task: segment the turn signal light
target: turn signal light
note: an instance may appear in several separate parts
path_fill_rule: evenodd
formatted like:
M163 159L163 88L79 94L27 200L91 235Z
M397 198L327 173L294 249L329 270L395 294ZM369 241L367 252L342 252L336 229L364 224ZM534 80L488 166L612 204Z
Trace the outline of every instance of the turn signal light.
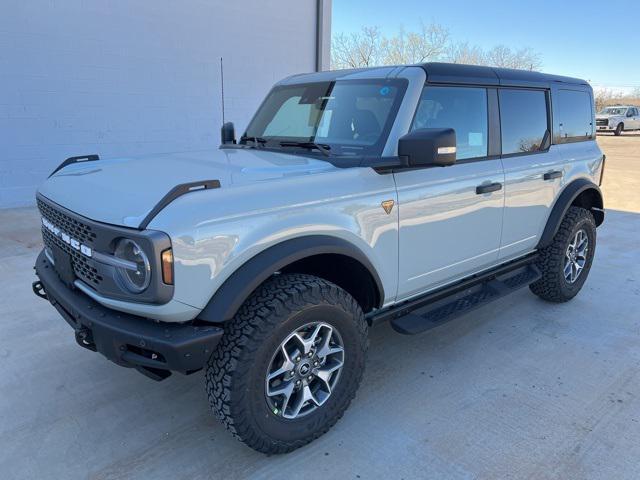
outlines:
M170 248L161 253L162 273L163 283L170 285L174 285L173 270L173 256L172 249Z

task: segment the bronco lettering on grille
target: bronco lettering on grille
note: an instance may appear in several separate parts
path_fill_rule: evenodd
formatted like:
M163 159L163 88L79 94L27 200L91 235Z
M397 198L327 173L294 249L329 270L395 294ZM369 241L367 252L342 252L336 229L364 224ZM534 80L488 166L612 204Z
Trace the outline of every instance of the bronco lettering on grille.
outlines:
M84 255L88 257L92 257L92 249L82 243L65 232L45 218L43 216L42 221L43 226L54 235L59 238L65 243L69 245L74 249L81 252Z

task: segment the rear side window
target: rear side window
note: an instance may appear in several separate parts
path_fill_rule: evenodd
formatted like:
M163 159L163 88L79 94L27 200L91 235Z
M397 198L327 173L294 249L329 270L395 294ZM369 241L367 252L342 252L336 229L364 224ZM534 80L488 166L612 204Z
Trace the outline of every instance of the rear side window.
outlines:
M532 90L500 89L499 94L500 115L501 121L502 155L529 153L538 151L544 148L543 143L545 139L545 134L548 130L548 120L546 95L544 91Z
M480 88L426 86L423 91L416 112L411 130L426 128L454 128L456 135L457 151L456 158L460 160L487 156L487 134L488 130L487 99L486 89Z
M593 138L593 118L591 102L591 97L588 92L576 90L561 89L554 93L553 101L554 121L554 143L565 143L588 140Z

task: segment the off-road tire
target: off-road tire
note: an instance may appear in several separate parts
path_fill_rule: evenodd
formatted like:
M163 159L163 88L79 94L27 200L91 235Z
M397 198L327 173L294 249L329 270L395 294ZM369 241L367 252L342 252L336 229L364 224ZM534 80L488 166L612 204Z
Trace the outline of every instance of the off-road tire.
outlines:
M537 265L542 274L541 278L529 286L532 292L546 301L561 303L572 299L580 290L585 282L591 267L594 256L596 244L596 224L591 212L583 208L572 206L568 209L551 244L539 251L539 259ZM563 272L565 255L569 244L580 229L584 230L589 241L586 262L582 271L574 283L570 283L566 280Z
M624 125L623 123L619 123L614 131L614 135L616 136L620 136L624 130Z
M269 454L286 453L307 444L325 433L340 419L354 397L363 375L368 345L368 327L361 308L351 295L336 285L318 277L302 274L283 274L274 276L257 289L243 305L233 319L225 325L225 331L220 343L210 358L206 367L206 388L210 405L215 414L235 437L257 451ZM274 353L286 337L311 319L319 319L337 329L343 341L344 351L344 364L337 383L326 402L314 411L300 418L286 419L269 410L265 396L265 376Z

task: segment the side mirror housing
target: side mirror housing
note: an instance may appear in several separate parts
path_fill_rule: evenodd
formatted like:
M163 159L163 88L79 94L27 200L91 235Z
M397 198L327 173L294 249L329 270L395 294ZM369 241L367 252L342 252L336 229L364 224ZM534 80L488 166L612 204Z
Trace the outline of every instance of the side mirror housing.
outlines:
M626 115L626 117L633 117L633 113L632 111L628 111Z
M456 160L456 137L455 130L450 128L431 128L427 129L417 129L399 138L398 151L399 156L406 157L409 167L432 166L446 166L453 165Z
M233 122L227 122L222 125L221 130L221 142L224 146L224 144L235 144L236 142L235 134L235 130Z

